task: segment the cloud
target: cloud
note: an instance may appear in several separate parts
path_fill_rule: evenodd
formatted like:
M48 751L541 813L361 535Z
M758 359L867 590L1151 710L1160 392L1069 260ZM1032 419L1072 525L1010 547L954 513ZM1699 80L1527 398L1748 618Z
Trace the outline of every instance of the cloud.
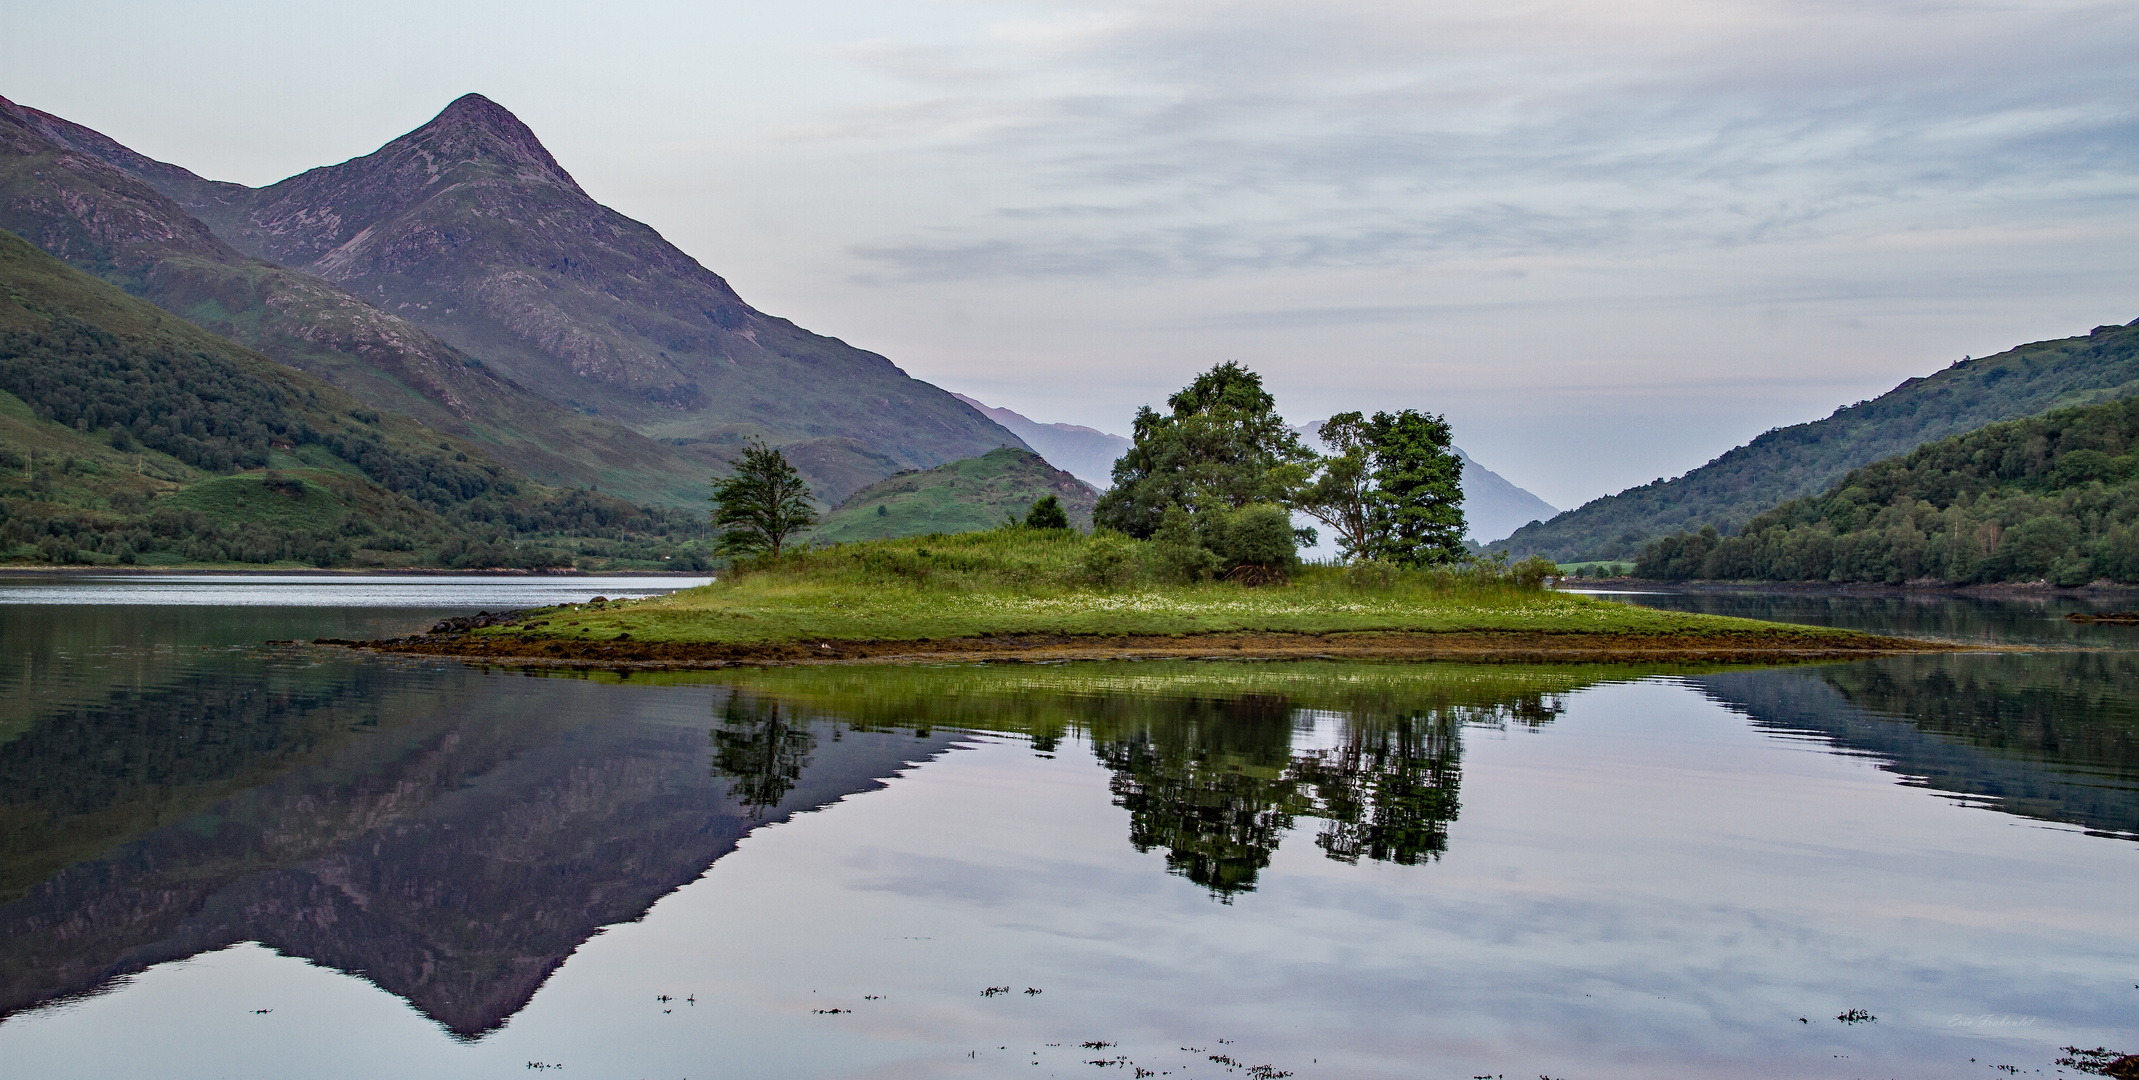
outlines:
M855 50L849 57L905 90L825 129L877 144L872 153L972 177L984 200L936 219L925 234L876 238L849 250L887 280L1205 275L1286 269L1416 264L1485 255L1596 252L1630 255L1767 244L1825 234L2125 214L2139 186L2139 67L2128 63L2139 17L2127 4L2027 4L1537 3L1482 6L1246 3L1149 4L1022 14L961 42Z

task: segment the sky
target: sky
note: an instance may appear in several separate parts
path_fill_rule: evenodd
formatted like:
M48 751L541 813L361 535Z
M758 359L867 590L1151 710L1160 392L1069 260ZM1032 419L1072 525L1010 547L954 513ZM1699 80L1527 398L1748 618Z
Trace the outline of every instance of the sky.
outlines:
M1959 360L2139 316L2139 7L2128 0L2026 3L1496 0L1492 3L1232 2L1099 3L795 0L773 3L0 3L11 44L0 92L208 177L257 185L370 152L474 90L519 114L593 197L653 226L765 311L889 356L912 375L1038 419L1126 432L1132 414L1224 359L1255 368L1295 423L1347 410L1415 408L1446 415L1474 458L1561 508L1698 466L1769 428L1813 419Z

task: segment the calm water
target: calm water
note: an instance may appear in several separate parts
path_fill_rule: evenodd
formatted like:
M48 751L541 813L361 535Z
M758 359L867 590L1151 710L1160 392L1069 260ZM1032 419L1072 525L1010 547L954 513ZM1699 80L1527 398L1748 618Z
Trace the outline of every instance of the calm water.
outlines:
M1160 1075L1174 1077L1949 1077L2054 1074L2060 1046L2139 1048L2139 630L2069 624L2039 605L1648 595L1634 602L2054 646L2051 650L1757 670L1294 663L821 668L667 677L544 677L263 642L410 632L445 614L673 587L646 580L0 582L0 1076L739 1077Z

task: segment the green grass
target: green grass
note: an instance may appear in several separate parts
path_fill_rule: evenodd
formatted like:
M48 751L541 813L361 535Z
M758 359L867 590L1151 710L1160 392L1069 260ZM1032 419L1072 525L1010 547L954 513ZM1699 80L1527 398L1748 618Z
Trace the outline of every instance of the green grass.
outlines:
M264 473L257 472L211 478L191 485L166 498L160 505L203 512L225 522L251 522L282 528L324 532L334 529L342 515L354 508L353 503L336 489L354 486L347 477L304 470L282 473L286 485L281 489L269 487Z
M1227 583L1167 584L1142 569L1127 583L1112 587L1090 583L1084 559L1099 544L1121 544L1147 563L1150 545L1113 538L1100 541L1069 531L1036 531L1019 528L851 544L790 555L773 566L728 574L713 584L660 598L589 608L555 608L535 633L575 640L606 640L627 632L635 642L750 644L810 640L897 641L1027 633L1180 635L1221 632L1505 631L1653 635L1717 634L1778 630L1815 639L1847 638L1847 632L1654 610L1449 573L1409 572L1362 584L1340 567L1308 567L1288 586L1247 588Z

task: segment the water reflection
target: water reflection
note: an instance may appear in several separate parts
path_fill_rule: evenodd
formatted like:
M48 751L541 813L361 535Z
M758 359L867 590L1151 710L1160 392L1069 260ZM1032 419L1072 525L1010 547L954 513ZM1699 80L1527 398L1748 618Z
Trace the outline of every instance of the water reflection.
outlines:
M1050 770L1075 759L1105 791L1098 837L1117 853L1133 849L1138 883L1186 879L1193 904L1234 918L1332 865L1437 866L1405 881L1422 894L1445 884L1485 823L1462 820L1465 802L1588 798L1544 786L1516 791L1465 790L1466 741L1564 729L1572 694L1641 679L1689 684L1774 735L1868 758L1915 785L2005 813L2139 838L2139 654L2117 650L1917 657L1771 670L1312 663L1176 663L785 669L704 674L519 676L430 661L384 660L256 641L393 631L434 613L238 609L0 607L0 635L21 662L0 675L0 1013L102 991L148 967L249 941L366 978L464 1039L482 1038L512 1020L567 958L604 929L637 920L761 828L868 790L953 746L1025 740ZM2099 640L2043 611L1972 613L1918 605L1878 609L1865 618ZM1036 830L1016 842L1045 855L1068 835ZM958 860L956 828L929 857ZM1854 617L1823 600L1821 618ZM1679 696L1677 685L1624 689Z
M2126 652L2069 652L2018 656L1913 656L1795 671L1747 671L1704 676L1693 681L1708 694L1778 734L1815 736L1842 752L1864 755L1911 784L1995 810L2047 821L2075 824L2098 833L2139 840L2139 654Z
M1661 608L2047 647L2035 652L1891 657L1857 663L1711 674L1689 680L1713 698L1783 737L1814 737L1841 752L1865 756L1908 783L1989 809L2139 840L2139 650L2139 628L2070 622L2065 614L2131 607L2129 598L2036 597L1979 599L1945 593L1868 595L1706 590L1620 594L1628 602Z
M751 829L880 785L915 759L943 752L961 729L1028 734L1039 753L1074 737L1111 772L1114 803L1128 811L1127 842L1222 899L1252 889L1300 818L1320 820L1316 844L1333 859L1415 864L1438 856L1457 813L1463 726L1548 722L1568 689L1645 674L1633 669L1483 669L1357 665L1094 665L1036 671L989 668L745 674L730 682L500 676L446 663L391 662L293 647L190 652L150 686L92 678L23 723L0 757L0 1015L97 990L152 965L251 941L367 978L465 1038L495 1030L526 1003L563 960L606 925L630 921L723 856Z
M713 745L712 775L731 780L730 794L752 818L760 820L799 783L818 741L807 720L798 718L780 702L743 695L729 695L720 707L720 723L708 732Z
M844 740L804 775L800 762L769 758L776 783L734 793L706 768L706 696L492 676L453 665L405 665L255 651L210 658L154 690L109 689L98 699L48 711L0 751L0 1015L103 988L120 975L249 940L364 977L412 1003L456 1035L475 1036L502 1025L572 951L606 925L637 919L657 899L696 877L756 825L878 785L917 753L911 734L863 733ZM798 737L791 731L776 740L784 755Z
M1318 821L1315 844L1331 859L1416 865L1439 856L1460 809L1461 731L1467 726L1543 725L1557 716L1570 689L1661 673L1667 668L1509 668L1426 665L1300 664L1275 669L1201 664L1091 665L1036 671L982 667L840 672L780 672L739 675L714 733L715 768L742 792L776 792L798 775L814 742L794 710L855 725L937 726L1025 734L1039 753L1053 753L1066 736L1083 740L1111 775L1113 803L1129 812L1128 840L1139 852L1162 852L1167 870L1204 887L1220 900L1251 889L1301 817Z

